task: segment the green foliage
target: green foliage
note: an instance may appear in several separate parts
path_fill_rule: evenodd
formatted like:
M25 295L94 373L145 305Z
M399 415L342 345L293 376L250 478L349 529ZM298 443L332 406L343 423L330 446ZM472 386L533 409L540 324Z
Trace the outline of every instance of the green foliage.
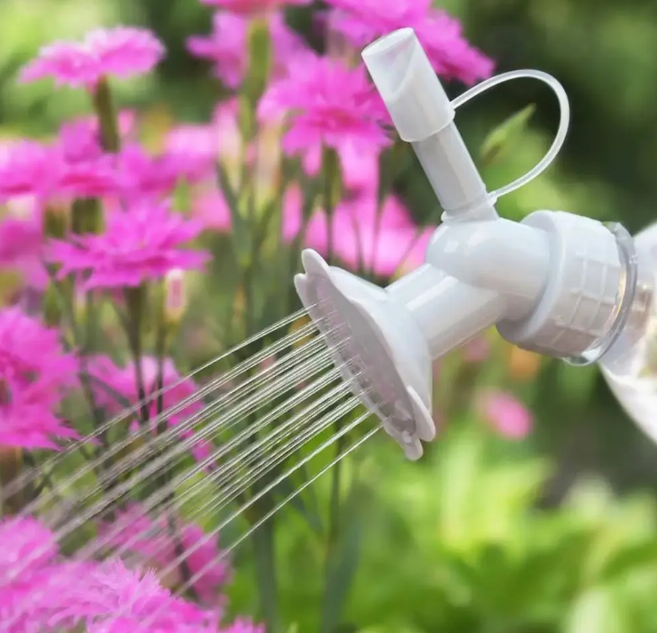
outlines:
M549 471L544 461L507 448L480 428L466 424L452 427L429 463L420 469L408 464L394 469L378 468L373 476L383 507L382 516L370 517L370 524L387 522L397 529L370 531L361 572L362 583L352 603L351 619L358 622L384 624L397 621L404 612L407 630L430 631L457 631L467 623L470 631L579 631L582 623L591 631L650 631L655 622L646 616L650 608L648 593L632 594L627 588L657 574L657 546L653 502L648 497L616 501L604 484L584 485L576 489L561 509L538 509L539 492L548 481Z

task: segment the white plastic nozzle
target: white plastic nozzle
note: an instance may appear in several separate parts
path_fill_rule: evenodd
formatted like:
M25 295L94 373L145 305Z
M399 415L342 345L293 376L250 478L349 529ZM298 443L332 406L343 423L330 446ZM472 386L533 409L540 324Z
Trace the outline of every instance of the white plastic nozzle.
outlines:
M443 129L454 120L455 111L415 34L412 28L405 28L396 31L376 41L363 50L362 57L399 133L401 139L410 143L424 140Z
M454 122L455 111L412 28L403 28L379 39L363 50L362 57L399 133L401 139L411 143L444 210L444 221L495 219L497 215L487 190Z
M301 300L334 352L334 360L363 403L382 420L384 428L403 448L411 460L422 456L422 441L430 441L436 432L432 419L432 362L495 324L503 337L519 346L551 356L592 360L617 322L627 278L624 258L616 234L595 220L560 212L542 211L532 214L521 223L503 220L447 224L437 229L428 247L424 265L383 289L339 268L328 266L317 252L306 250L303 254L304 274L296 275L295 282Z
M526 349L552 356L587 362L597 360L626 323L628 299L636 285L635 265L623 227L607 227L595 220L562 212L542 211L531 214L519 223L500 218L453 121L453 110L412 29L401 29L373 43L362 55L403 139L411 142L445 210L444 222L435 232L426 251L425 265L383 289L325 262L315 251L303 252L304 273L295 277L299 296L331 348L336 362L362 402L381 419L385 429L404 449L407 457L415 459L422 455L422 441L430 441L436 433L431 414L432 362L494 325L505 339ZM502 189L507 193L546 168L564 140L568 121L567 97L557 81L538 71L523 71L488 80L490 85L521 76L537 78L552 86L562 107L562 123L549 153L531 172Z

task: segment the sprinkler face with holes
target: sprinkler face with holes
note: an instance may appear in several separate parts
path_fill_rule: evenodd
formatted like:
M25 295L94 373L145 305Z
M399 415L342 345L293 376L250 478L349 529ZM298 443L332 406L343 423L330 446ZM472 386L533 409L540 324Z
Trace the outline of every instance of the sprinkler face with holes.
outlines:
M381 419L383 427L403 448L410 460L422 456L422 443L436 436L431 413L432 362L493 325L506 340L523 348L579 364L597 362L608 352L617 359L619 345L628 350L640 337L628 333L642 331L646 305L652 305L652 277L644 274L640 280L634 241L620 225L605 225L589 218L558 211L536 211L519 223L500 218L495 209L496 199L530 181L551 163L565 139L569 117L568 99L554 78L538 71L513 71L484 82L450 103L412 29L401 29L373 43L363 51L363 58L403 141L411 143L443 208L442 223L432 237L422 266L383 289L339 268L330 266L313 250L303 252L304 273L295 278L298 294L333 350L334 361L363 403ZM525 76L546 82L558 97L562 113L561 124L549 153L525 176L495 192L488 192L454 123L455 108L485 90L504 81ZM639 281L646 287L639 306L636 290Z

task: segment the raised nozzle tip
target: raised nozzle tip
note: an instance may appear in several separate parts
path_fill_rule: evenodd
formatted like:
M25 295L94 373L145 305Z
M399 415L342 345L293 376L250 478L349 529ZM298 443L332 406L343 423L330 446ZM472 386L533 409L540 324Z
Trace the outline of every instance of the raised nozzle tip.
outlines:
M362 57L378 90L385 102L394 98L404 80L408 75L413 59L414 47L420 46L413 28L404 28L393 32L377 40L365 48L362 53Z
M425 52L412 28L404 28L393 32L377 40L362 51L361 55L377 89L383 99L402 140L409 142L419 141L428 138L448 125L453 120L454 110Z

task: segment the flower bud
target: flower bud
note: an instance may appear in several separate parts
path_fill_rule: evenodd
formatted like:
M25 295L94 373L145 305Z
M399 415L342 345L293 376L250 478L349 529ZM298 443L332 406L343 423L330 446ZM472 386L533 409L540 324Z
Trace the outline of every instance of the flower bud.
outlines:
M180 269L175 269L166 274L165 281L165 300L164 305L165 315L165 319L168 325L178 325L184 315L187 306L187 302L184 272Z
M478 408L481 415L496 432L510 440L519 440L525 438L533 429L533 417L530 411L518 400L510 394L499 391L487 391L480 396L478 403Z

